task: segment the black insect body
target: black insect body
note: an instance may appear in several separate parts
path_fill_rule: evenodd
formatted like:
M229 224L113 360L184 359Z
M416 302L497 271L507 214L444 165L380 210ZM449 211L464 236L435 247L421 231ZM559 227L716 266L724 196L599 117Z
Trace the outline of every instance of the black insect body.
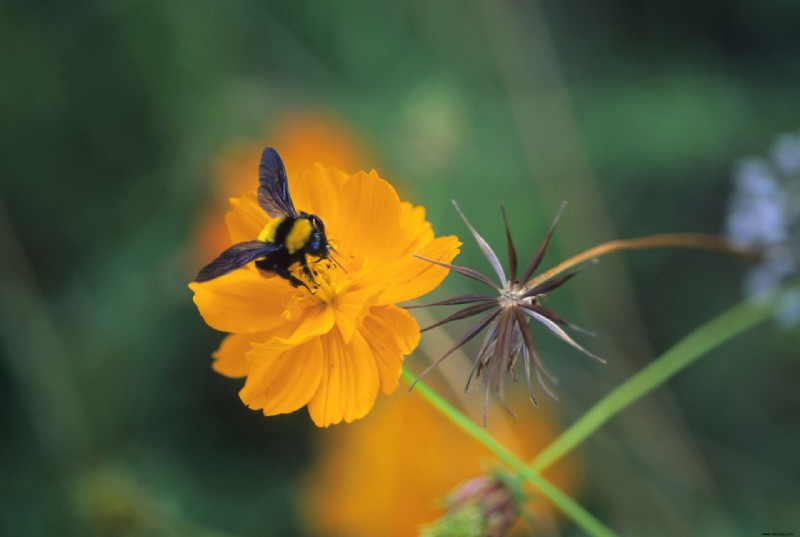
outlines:
M309 289L307 284L293 275L289 269L298 263L310 282L316 283L308 264L306 255L328 260L332 248L327 239L324 224L318 216L296 211L289 193L285 169L281 158L273 148L265 148L262 154L259 171L258 203L271 218L256 240L238 243L228 248L197 274L194 280L198 282L208 281L240 268L253 261L258 269L284 278L294 287L303 286Z

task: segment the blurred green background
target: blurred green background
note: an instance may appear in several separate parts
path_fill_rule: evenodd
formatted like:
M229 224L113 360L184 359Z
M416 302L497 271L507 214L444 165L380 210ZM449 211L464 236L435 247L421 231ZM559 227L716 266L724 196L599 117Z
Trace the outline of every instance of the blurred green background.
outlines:
M487 265L448 203L454 197L477 228L502 252L503 233L496 202L505 202L522 257L531 255L562 200L570 202L545 265L605 240L667 231L721 231L735 162L746 155L765 155L776 135L800 129L800 5L791 1L561 2L295 2L13 1L0 4L0 130L2 285L0 372L0 532L4 535L305 535L295 507L297 482L309 466L314 439L328 432L314 429L305 411L269 419L245 408L236 396L241 383L213 373L209 356L223 336L204 326L186 286L195 270L194 244L203 206L214 196L213 163L236 141L257 139L288 110L321 110L336 117L363 141L367 163L396 185L403 198L425 206L438 234L458 234L466 244L458 263L484 269ZM717 350L608 425L579 449L587 471L579 501L622 535L757 535L769 531L800 531L800 417L798 335L768 324ZM561 378L559 411L566 424L685 334L738 301L743 264L711 254L658 251L611 257L581 275L550 302L565 316L599 335L580 340L609 361L603 368L556 341L541 337L542 356ZM445 296L473 288L453 275L436 294ZM564 522L563 535L581 534ZM425 367L412 356L412 369Z

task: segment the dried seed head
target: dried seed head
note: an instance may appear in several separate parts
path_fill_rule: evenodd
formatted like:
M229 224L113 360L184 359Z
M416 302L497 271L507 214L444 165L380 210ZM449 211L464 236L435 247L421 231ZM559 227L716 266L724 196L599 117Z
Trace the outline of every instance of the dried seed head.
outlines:
M574 276L577 271L532 284L533 275L542 262L557 222L563 210L562 206L545 238L541 243L520 279L516 279L517 265L517 254L506 217L505 210L501 207L506 236L510 269L508 277L493 249L469 222L454 201L456 210L470 231L500 280L499 284L473 269L427 260L480 282L493 289L494 294L476 294L459 296L424 306L469 305L423 330L428 330L449 322L481 314L485 315L461 336L447 352L421 374L420 378L453 352L468 342L488 327L487 331L466 384L468 390L474 377L482 383L484 390L484 426L489 395L495 393L505 408L504 393L505 378L509 374L516 380L514 369L519 357L522 356L530 400L537 405L532 382L532 370L543 389L553 398L558 399L549 384L557 384L557 379L544 365L538 357L530 327L531 318L544 326L560 339L599 361L604 361L579 345L564 329L573 327L556 313L540 304L545 294L558 288Z

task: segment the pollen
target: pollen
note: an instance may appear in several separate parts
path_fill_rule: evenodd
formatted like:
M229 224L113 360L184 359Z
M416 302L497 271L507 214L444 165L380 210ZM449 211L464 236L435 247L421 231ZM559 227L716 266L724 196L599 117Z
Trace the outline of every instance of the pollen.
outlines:
M299 266L292 271L294 276L306 283L311 291L314 298L318 301L325 304L330 304L334 302L337 296L343 292L349 285L349 279L345 278L346 274L342 269L328 260L319 260L311 256L307 256L307 261L314 277L313 282L308 278Z

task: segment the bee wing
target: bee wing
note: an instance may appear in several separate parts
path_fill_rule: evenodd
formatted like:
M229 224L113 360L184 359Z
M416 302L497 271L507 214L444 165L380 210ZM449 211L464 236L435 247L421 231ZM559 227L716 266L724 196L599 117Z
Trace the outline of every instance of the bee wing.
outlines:
M275 243L268 243L260 241L250 241L235 244L224 251L213 261L205 267L195 276L194 281L199 282L204 282L221 276L244 266L248 263L260 257L266 256L277 251L281 246Z
M286 172L281 158L273 148L267 147L263 151L259 167L259 178L258 201L260 205L271 217L283 216L298 216L289 193Z

